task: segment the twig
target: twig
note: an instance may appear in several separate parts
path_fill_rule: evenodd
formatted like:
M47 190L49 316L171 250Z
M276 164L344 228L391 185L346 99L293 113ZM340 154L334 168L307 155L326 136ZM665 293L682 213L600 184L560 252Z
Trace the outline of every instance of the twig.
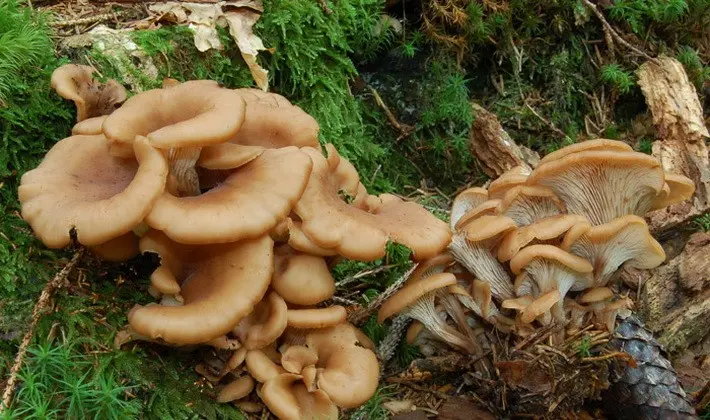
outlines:
M372 94L377 104L383 111L386 115L391 125L395 127L400 132L400 136L396 140L398 141L409 136L415 131L415 127L399 122L384 102L377 91L373 87L368 87Z
M404 283L411 275L418 265L417 262L390 286L373 300L367 307L354 311L349 315L348 319L353 325L358 325L368 317L382 305L382 303L400 289Z
M554 125L551 121L549 121L537 113L536 110L525 101L525 106L541 121L546 125L554 132L563 138L567 137L567 134L565 133Z
M391 264L382 266L372 269L359 272L352 276L346 278L336 283L336 287L342 287L359 279L363 277L379 273L398 266L398 264Z
M19 348L13 365L10 371L10 375L4 390L3 395L2 405L0 405L0 413L9 407L13 396L17 376L21 368L30 343L33 337L35 329L43 313L46 309L54 292L64 282L71 271L78 263L85 253L85 249L81 248L75 254L70 262L50 281L45 286L42 291L38 300L33 309L32 320Z
M128 12L123 10L110 13L106 13L88 17L75 19L52 22L51 26L60 28L70 26L91 24L121 17L128 14Z
M625 352L614 352L604 355L600 356L592 357L581 358L581 362L593 362L602 361L614 358L619 358L623 359L633 367L635 367L635 362L632 356Z
M656 64L661 64L656 58L650 56L646 53L635 47L622 38L607 21L601 11L589 0L582 0L585 5L591 9L601 22L605 30L605 34L607 31L612 37L615 41L627 48L636 54L639 55Z

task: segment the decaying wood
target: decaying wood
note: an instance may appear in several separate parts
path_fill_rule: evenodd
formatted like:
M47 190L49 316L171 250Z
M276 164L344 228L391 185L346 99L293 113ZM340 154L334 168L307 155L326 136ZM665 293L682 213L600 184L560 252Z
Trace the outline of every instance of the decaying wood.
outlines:
M653 143L652 153L661 163L665 171L687 176L695 182L696 190L692 202L673 205L668 208L650 213L647 217L651 230L656 234L661 234L682 224L694 217L710 211L710 162L708 156L708 148L705 141L710 135L703 119L703 111L695 88L688 78L681 63L671 57L660 57L654 62L648 62L641 66L637 72L639 85L643 91L657 131L658 140Z
M516 166L525 166L533 169L539 162L540 158L537 153L523 146L517 145L503 128L496 116L474 102L472 106L475 118L469 136L469 148L472 154L477 157L483 170L489 177L496 178Z
M645 317L646 326L652 331L659 334L659 341L671 352L685 349L701 340L710 333L710 325L707 321L710 317L710 257L710 233L700 233L692 236L681 253L666 264L654 270L639 272L643 286L640 298L640 308Z

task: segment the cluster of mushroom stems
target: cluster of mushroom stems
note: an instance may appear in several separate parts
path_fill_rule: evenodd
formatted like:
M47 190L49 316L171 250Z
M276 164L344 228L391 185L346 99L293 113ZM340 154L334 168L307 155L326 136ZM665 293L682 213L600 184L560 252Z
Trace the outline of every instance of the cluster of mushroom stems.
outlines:
M450 222L453 238L446 251L420 264L402 288L385 302L378 313L380 322L398 313L414 319L407 333L407 341L434 351L441 342L473 354L480 354L487 343L481 333L488 326L524 338L552 322L566 327L552 338L558 342L591 323L613 332L618 313L630 311L633 301L610 288L617 272L624 266L645 269L657 267L665 260L664 250L652 236L643 215L689 199L694 194L694 183L685 176L665 172L654 157L635 151L624 142L605 139L596 139L570 145L545 156L536 168L515 167L490 183L487 189L477 187L466 189L457 195L452 205Z
M380 373L371 340L347 321L345 307L328 304L336 289L329 265L342 258L370 261L383 257L389 240L410 247L417 262L438 256L452 240L450 227L417 204L389 194L369 195L353 165L330 144L320 147L318 122L280 95L253 89L229 89L209 80L179 82L167 79L162 87L128 96L119 83L98 83L89 67L70 64L56 69L51 84L62 97L75 101L78 119L71 136L55 143L38 167L22 175L19 193L22 216L46 246L57 249L80 243L106 261L126 261L141 253L157 253L161 265L150 275L150 293L158 302L134 306L128 314L128 325L115 338L119 344L132 340L146 340L173 346L209 345L226 355L218 366L200 366L204 374L216 384L219 401L234 401L247 411L257 408L257 397L280 419L337 418L338 409L360 406L375 393Z

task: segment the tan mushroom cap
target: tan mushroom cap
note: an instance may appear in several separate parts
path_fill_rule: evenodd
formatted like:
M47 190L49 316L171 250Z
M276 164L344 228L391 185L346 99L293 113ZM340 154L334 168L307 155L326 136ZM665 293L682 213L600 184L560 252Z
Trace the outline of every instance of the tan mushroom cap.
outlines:
M320 372L317 379L317 387L324 391L336 405L345 408L354 408L364 403L376 392L379 376L379 368L376 354L370 350L357 345L357 336L352 325L344 323L330 328L315 330L309 333L306 338L306 344L318 354L319 360L316 366Z
M264 383L283 374L288 373L286 370L274 362L264 351L264 349L257 350L249 350L246 355L245 359L247 370L252 377L259 382Z
M222 143L205 147L201 151L196 164L206 169L219 170L225 170L238 168L252 161L258 157L263 153L264 148L260 146L250 146L231 143Z
M344 201L338 192L352 184L332 175L338 172L338 168L329 166L327 159L314 149L304 148L313 161L313 169L307 186L300 200L295 207L295 212L302 220L301 229L312 241L322 248L333 249L343 257L365 261L370 261L384 256L386 243L389 239L407 246L412 250L416 259L425 259L440 253L450 241L450 232L447 225L416 203L403 201L393 196L387 195L380 196L380 204L376 210L370 213Z
M530 323L540 316L551 310L552 307L560 302L561 298L561 293L557 290L551 290L533 301L522 311L520 320L524 323Z
M450 222L451 229L455 228L458 222L467 212L481 204L488 199L488 192L486 189L478 187L471 188L468 188L457 195L451 207Z
M524 295L517 298L512 299L508 299L502 302L501 306L505 309L512 309L521 311L528 307L533 301L532 296L528 295Z
M225 142L237 134L244 120L246 105L242 96L232 90L220 87L215 81L196 80L187 82L165 89L155 89L142 92L128 99L123 106L111 114L103 124L103 132L110 141L131 144L136 136L146 136L154 147L164 149L188 147L202 147Z
M502 235L513 230L517 227L513 220L504 216L484 215L466 225L464 229L463 229L466 235L466 239L471 242L479 242L489 240L494 240L498 238L502 239Z
M287 313L288 309L285 300L277 293L272 291L260 302L256 306L252 312L246 317L242 319L232 332L242 343L244 347L248 350L258 349L263 348L273 343L280 337L287 327Z
M603 301L610 299L614 296L612 290L607 287L597 287L588 290L578 299L580 303L593 303Z
M301 228L301 222L292 220L291 218L286 219L286 224L288 231L288 244L293 248L304 253L317 256L332 256L337 255L337 251L321 247L316 244L305 234Z
M234 91L244 98L246 105L246 115L241 128L231 141L242 145L253 146L259 146L269 148L279 148L289 146L321 148L318 139L319 126L314 118L282 96L274 93L268 93L257 89L243 88Z
M433 274L439 273L445 270L455 262L453 255L447 251L423 261L418 264L407 280L407 284L421 280L420 279L428 277Z
M567 214L562 214L537 220L535 223L522 227L507 234L500 243L498 247L497 258L502 262L509 261L521 249L534 241L547 241L555 239L567 234L573 227L580 225L575 231L578 236L582 234L583 226L590 230L591 226L583 216Z
M573 144L560 149L545 156L540 160L540 164L542 164L565 157L571 154L592 150L603 151L608 151L629 152L634 151L632 147L625 143L620 141L607 139L594 139Z
M162 233L160 231L150 230L141 237L139 243L140 253L152 252L158 254L160 258L160 266L151 274L150 278L152 287L161 294L174 295L180 292L180 282L176 277L177 274L184 270L184 262L188 260L193 247L174 242Z
M669 173L665 173L665 182L663 191L658 196L654 198L652 205L651 210L656 210L667 207L671 205L685 201L691 198L695 191L695 185L692 180L682 175Z
M662 189L664 181L664 174L659 162L655 158L641 153L631 152L599 151L592 150L568 155L537 167L528 178L528 185L540 185L550 188L565 204L569 213L586 216L592 225L599 225L628 214L644 215L651 207L652 201Z
M531 172L530 168L523 166L517 166L512 168L493 181L491 183L488 188L489 199L502 199L507 191L516 186L526 184L528 177Z
M271 285L287 302L298 305L315 305L332 297L335 292L335 282L324 258L303 253L293 250L289 245L283 245L275 248L275 265L274 274Z
M317 329L331 327L345 322L347 315L347 310L342 306L338 305L334 305L324 308L302 309L289 309L287 314L288 320L288 326L292 328L303 329Z
M117 159L108 153L108 144L104 136L73 136L60 141L53 146L39 166L23 175L18 192L23 217L33 229L36 235L50 248L60 248L70 244L70 231L75 228L79 243L88 246L99 245L129 232L143 220L163 191L168 170L165 158L159 151L151 147L145 139L138 139L134 145L136 160Z
M104 84L96 80L92 76L95 70L90 66L71 64L66 64L55 69L51 77L50 85L62 98L71 100L75 103L77 110L77 123L90 118L110 114L119 105L125 101L127 97L126 89L113 79Z
M560 263L579 273L591 273L593 269L592 265L586 260L577 256L564 251L557 247L550 245L531 245L521 250L510 262L511 271L516 275L521 273L533 260L538 258L555 261Z
M261 156L240 168L226 178L223 183L196 197L176 197L168 193L163 194L156 202L146 219L146 223L153 228L164 231L171 239L188 244L208 244L230 242L248 238L254 238L269 232L282 219L286 217L304 190L311 167L310 159L295 147L265 150Z
M79 122L73 126L72 131L72 135L98 135L102 134L102 125L107 117L107 115L100 116L89 118ZM130 152L130 157L132 157L132 147L130 147L128 151Z
M227 361L224 365L220 373L222 377L240 367L244 362L246 358L248 351L246 348L242 347L234 351L234 352Z
M412 282L408 282L397 292L385 301L378 312L377 322L381 323L393 315L400 312L415 302L421 297L428 293L438 289L457 284L455 275L448 273L440 273Z
M407 344L413 344L419 335L424 329L424 324L417 320L413 320L408 328L405 336Z
M249 395L254 388L255 384L254 379L247 374L236 379L228 384L220 390L216 398L217 402L223 403L238 400L244 398Z
M281 362L282 367L289 372L299 374L305 366L314 365L318 362L318 356L315 351L305 346L298 345L294 345L289 347L282 353Z
M662 264L666 256L662 246L652 236L644 219L634 215L626 215L603 225L595 226L565 248L570 252L592 262L594 269L595 286L604 286L611 277L622 264L641 269L649 269L654 268Z
M500 207L501 199L493 199L491 200L487 200L475 207L470 210L460 218L454 227L455 230L459 230L464 229L466 225L480 217L486 215L498 215Z
M533 223L538 220L566 213L566 209L564 205L551 189L545 187L535 186L523 186L525 185L512 188L507 191L500 205L499 214L510 218L514 220L518 226L525 226Z
M106 242L89 248L91 252L100 258L105 261L118 262L122 262L130 260L139 254L139 245L138 237L132 232L128 232L128 233L121 235Z
M488 318L489 314L491 314L491 309L496 309L492 304L492 295L491 288L490 284L476 279L472 282L471 287L471 295L475 303L477 304L481 311L481 316L486 319Z
M334 420L338 418L338 410L326 393L320 390L309 392L304 384L297 382L303 379L301 375L289 374L282 374L264 383L259 393L263 402L276 417L283 420L321 419L328 420Z
M160 305L134 306L128 314L128 322L135 331L151 338L161 338L169 343L182 344L197 344L228 333L243 318L253 311L256 304L265 296L273 271L273 241L266 235L260 238L233 243L192 247L192 251L183 256L184 269L178 273L174 273L175 277L182 280L181 291L185 304L178 307L169 307Z

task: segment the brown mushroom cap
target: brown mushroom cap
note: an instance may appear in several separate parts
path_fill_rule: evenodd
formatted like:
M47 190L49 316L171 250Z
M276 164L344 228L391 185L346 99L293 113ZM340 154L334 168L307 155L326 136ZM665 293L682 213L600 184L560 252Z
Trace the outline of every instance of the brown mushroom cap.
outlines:
M301 375L289 374L283 374L265 382L259 393L262 400L272 413L280 419L287 420L315 419L334 420L338 418L338 409L331 401L326 392L319 390L309 392L304 384L297 382L303 379Z
M652 205L651 210L655 210L667 207L674 204L690 199L693 195L695 191L695 185L692 180L682 175L669 173L665 173L665 182L663 191L658 196L654 198Z
M109 114L127 99L127 95L125 88L113 79L104 84L96 80L92 76L95 70L90 66L71 64L66 64L55 69L52 75L50 83L52 88L62 97L73 101L77 109L77 123L90 118Z
M254 307L265 295L273 272L273 242L267 234L260 238L233 243L199 246L193 246L190 252L182 256L184 267L179 273L173 273L175 277L182 280L181 291L185 304L178 307L169 307L160 305L134 306L128 314L128 320L132 328L141 334L154 339L161 338L169 343L182 344L197 344L228 333L240 320L253 311Z
M407 344L413 344L419 335L424 329L424 324L417 320L413 320L407 330L406 335L406 340Z
M318 356L315 351L305 346L298 345L289 346L282 354L281 365L289 372L299 374L305 366L314 365L318 362Z
M612 290L607 287L597 287L588 290L578 299L580 303L593 303L610 299L614 296Z
M255 384L254 379L247 374L236 379L228 384L220 390L216 398L217 402L223 403L238 400L244 398L249 395L254 388Z
M288 320L288 326L292 328L303 329L315 329L331 327L345 322L347 315L347 310L342 306L338 305L334 305L325 308L303 309L289 309L287 314Z
M278 293L271 291L266 298L259 302L254 309L247 317L243 318L233 330L233 334L237 336L247 350L258 349L265 347L275 342L282 334L287 326L287 313L288 309L285 301Z
M664 174L659 162L653 157L641 153L631 152L599 151L588 151L571 154L539 166L532 172L528 179L528 185L540 185L550 188L565 204L569 213L586 216L592 225L599 225L628 214L644 215L651 207L652 201L661 190L664 182Z
M238 168L250 162L260 156L263 152L264 148L260 146L249 146L232 143L221 143L215 145L204 147L201 151L197 164L203 168L215 170L225 170Z
M644 219L634 215L628 215L613 220L608 223L593 227L575 241L568 244L563 244L564 249L591 262L594 267L594 286L604 286L622 264L641 269L655 268L665 260L665 253L662 247L652 236Z
M72 135L98 135L102 134L102 125L107 117L107 115L100 116L89 118L79 122L73 126L72 131ZM130 156L127 157L133 157L132 151L132 147L129 148Z
M315 305L332 297L335 292L335 283L324 257L313 256L296 251L286 244L275 248L275 269L271 285L287 302L298 305Z
M484 215L498 215L501 201L500 199L491 199L483 202L477 206L471 209L460 218L454 227L454 230L459 230L464 229L467 224Z
M450 239L449 227L416 203L403 201L393 196L386 195L380 196L380 204L371 214L344 201L339 193L343 188L352 187L352 182L345 182L332 174L338 173L338 167L331 167L325 157L314 149L304 148L313 161L313 169L307 186L300 200L295 207L295 212L302 220L301 229L315 243L321 247L335 250L344 257L364 261L370 261L384 256L386 243L390 238L409 247L417 259L424 259L434 256L443 250ZM340 159L339 165L346 160Z
M234 137L240 129L244 120L246 104L242 96L232 90L220 87L215 81L197 80L187 82L165 89L155 89L142 92L128 99L123 106L111 114L103 124L103 132L110 141L131 144L136 136L146 136L154 147L164 149L188 147L201 147L225 142Z
M273 93L269 93L256 89L244 88L234 90L246 101L246 115L241 128L231 141L242 145L253 146L259 146L269 148L279 148L289 146L321 148L318 139L319 126L315 119L300 108L292 104L283 96Z
M106 242L89 248L93 254L105 261L118 262L122 262L130 260L139 254L139 245L138 237L132 232L128 232L128 233L121 235Z
M282 374L287 373L287 371L273 361L264 351L264 349L257 350L249 350L246 355L245 359L247 370L254 379L262 383L266 382Z
M108 153L109 146L104 136L73 136L60 141L53 146L40 165L22 176L18 194L22 209L22 216L34 230L36 235L50 248L66 247L70 242L70 230L75 229L79 243L89 246L99 245L129 232L144 219L164 189L168 170L165 158L159 151L151 147L145 139L138 139L134 145L136 160L115 158Z
M467 212L481 204L488 199L488 192L486 189L478 187L473 187L465 190L457 195L451 207L450 221L450 225L452 229L456 226L458 222Z
M154 230L150 230L141 237L139 243L140 253L152 252L160 255L160 266L151 274L150 278L152 287L161 294L174 295L180 293L180 282L176 277L175 273L179 273L184 270L184 263L189 257L189 255L192 251L192 247L176 243L171 240L159 231Z
M305 234L301 228L301 222L292 220L291 218L286 219L286 224L288 231L288 244L294 249L311 255L320 256L332 256L337 255L337 251L321 247L316 244Z
M540 160L540 164L542 164L565 157L571 154L592 150L605 151L632 152L633 148L627 144L621 141L605 139L594 139L577 143L570 145L548 154Z
M524 323L530 323L540 316L548 312L554 306L560 303L561 295L558 290L551 290L529 304L521 313L521 321Z
M519 250L534 241L547 241L555 239L567 234L575 226L580 225L575 232L582 232L582 227L591 228L591 226L583 216L566 214L563 214L538 220L534 223L520 228L507 234L499 244L497 254L498 260L504 262L510 260Z
M257 237L266 233L276 226L279 221L287 216L305 188L311 166L310 159L295 147L265 150L263 154L251 162L243 166L227 177L223 183L196 197L176 197L166 192L159 198L146 218L146 223L153 228L164 231L171 239L188 244L205 244L229 242Z
M523 166L517 166L512 168L490 183L488 190L489 199L502 199L506 192L512 188L519 185L524 185L527 181L527 179L531 171L530 168Z
M501 200L499 213L514 220L518 227L529 225L538 220L562 214L566 212L565 206L554 193L553 191L548 188L536 186L517 186L507 191L503 199Z
M378 323L381 323L393 315L398 313L414 303L422 296L432 291L451 285L455 285L457 282L456 277L450 273L438 273L415 281L406 283L402 288L386 300L380 308L377 319Z

